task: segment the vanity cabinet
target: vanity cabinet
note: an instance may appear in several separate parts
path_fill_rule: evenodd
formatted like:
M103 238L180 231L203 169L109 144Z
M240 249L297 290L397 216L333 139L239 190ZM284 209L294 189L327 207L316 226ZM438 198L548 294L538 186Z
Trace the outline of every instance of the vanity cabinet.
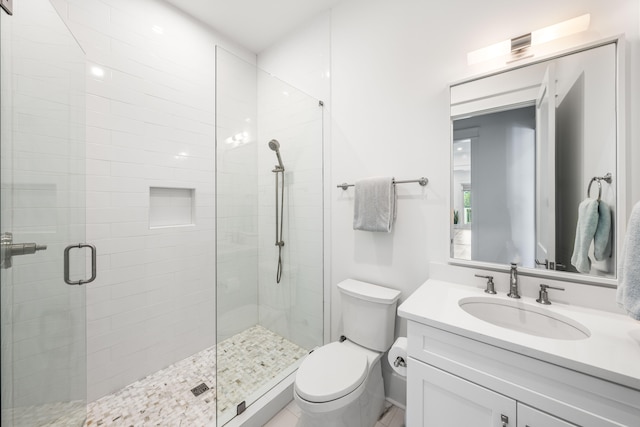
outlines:
M407 426L467 426L488 427L501 426L503 418L508 426L514 426L508 422L516 420L516 404L514 400L438 369L426 364L410 358L408 365L408 409L421 408L421 411L415 410L407 413Z
M576 427L576 425L569 423L483 387L416 360L410 359L408 380L410 407L422 408L422 411L411 411L407 416L408 425L444 427L448 426L507 427L511 426L522 427Z
M517 427L576 427L576 425L569 423L545 413L525 405L519 403L517 409L518 418L517 419Z
M482 427L587 427L640 426L640 391L532 357L455 333L409 320L408 325L407 427L433 426L442 427L475 426Z

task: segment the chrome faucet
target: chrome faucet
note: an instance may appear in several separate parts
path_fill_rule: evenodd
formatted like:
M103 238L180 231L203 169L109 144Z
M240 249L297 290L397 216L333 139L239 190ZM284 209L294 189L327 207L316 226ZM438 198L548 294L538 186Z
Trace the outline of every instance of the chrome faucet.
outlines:
M520 297L518 289L518 285L517 264L515 263L511 263L510 276L510 291L507 295L507 296L512 298L519 299Z

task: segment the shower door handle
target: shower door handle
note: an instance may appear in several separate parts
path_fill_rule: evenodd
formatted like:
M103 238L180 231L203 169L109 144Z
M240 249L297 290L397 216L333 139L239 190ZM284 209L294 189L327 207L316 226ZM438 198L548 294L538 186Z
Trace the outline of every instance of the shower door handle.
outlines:
M94 245L87 244L77 243L79 244L70 245L65 248L64 253L64 280L66 284L73 285L82 285L94 281L97 275L96 258L96 249ZM90 248L91 252L91 261L92 269L91 267L92 274L90 278L86 280L70 281L70 265L69 254L70 250L75 248L81 249L84 248Z

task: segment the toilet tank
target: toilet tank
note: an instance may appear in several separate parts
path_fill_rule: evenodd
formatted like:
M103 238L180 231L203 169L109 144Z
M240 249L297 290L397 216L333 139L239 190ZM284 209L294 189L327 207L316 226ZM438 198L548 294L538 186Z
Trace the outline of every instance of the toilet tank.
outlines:
M351 279L347 279L337 284L342 296L341 308L343 323L344 335L351 341L364 347L381 352L387 351L393 345L397 302L401 293L400 291Z

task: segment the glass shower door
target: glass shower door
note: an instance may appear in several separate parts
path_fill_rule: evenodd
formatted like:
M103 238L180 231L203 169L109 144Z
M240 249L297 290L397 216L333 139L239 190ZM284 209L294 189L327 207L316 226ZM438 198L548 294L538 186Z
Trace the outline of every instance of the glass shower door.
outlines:
M66 246L85 241L85 135L84 53L48 0L15 1L12 17L0 10L0 75L1 217L2 249L1 288L2 426L64 425L81 427L86 417L86 382L85 287L66 284L64 278L64 255ZM70 250L70 281L85 278L85 250Z
M218 47L216 58L216 137L217 169L216 173L217 247L216 273L217 333L217 425L222 426L251 406L281 382L288 381L310 350L323 343L323 106L318 100Z

